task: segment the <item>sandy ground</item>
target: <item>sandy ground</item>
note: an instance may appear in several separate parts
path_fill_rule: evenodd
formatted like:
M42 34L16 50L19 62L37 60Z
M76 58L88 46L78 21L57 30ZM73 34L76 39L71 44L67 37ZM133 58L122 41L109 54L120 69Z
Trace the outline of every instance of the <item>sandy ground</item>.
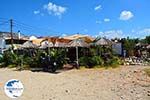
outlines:
M76 70L76 69L65 71L58 71L60 72L56 74L41 72L21 71L14 71L11 69L0 69L0 100L11 100L5 94L3 89L5 82L6 82L11 79L18 79L23 83L24 87L24 91L21 97L20 97L16 100L150 100L150 77L146 76L146 75L142 70L145 66L123 66L120 68L103 70L105 69L86 69Z

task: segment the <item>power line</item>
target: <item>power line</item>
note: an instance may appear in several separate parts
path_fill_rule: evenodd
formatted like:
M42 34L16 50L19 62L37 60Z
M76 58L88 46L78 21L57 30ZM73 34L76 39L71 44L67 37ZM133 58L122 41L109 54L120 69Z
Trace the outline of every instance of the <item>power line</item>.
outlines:
M5 28L6 28L6 24L7 26L9 22L9 20L2 18L0 18L0 30L4 29ZM4 27L4 26L5 26L5 27Z
M0 18L0 22L9 21L9 19L5 18Z
M14 27L20 30L23 30L29 32L30 34L34 34L34 33L38 34L43 33L41 34L49 33L47 32L46 32L39 30L26 27L18 25L19 24L15 24Z
M9 23L9 21L2 21L4 22L0 21L0 25L5 25ZM1 22L2 22L2 23L1 24Z
M4 18L0 17L0 19L6 20L10 20L8 18Z
M48 34L49 32L44 31L32 28L26 27L27 26L22 26L18 24L15 24L14 27L15 28L19 30L23 30L27 32L25 33L30 33L27 35L31 34L33 35L42 34Z
M58 33L62 33L60 32L49 29L46 29L42 28L29 25L15 20L15 23L21 26L25 27L36 30L45 30L43 31L47 30L48 32L45 33L51 32Z
M29 32L33 34L33 33L44 34L48 34L46 35L50 34L54 34L52 35L57 34L61 34L62 32L55 31L50 29L46 29L42 28L29 25L16 20L11 21L13 22L11 27L11 24L10 26L10 27L19 28L19 30L24 30ZM10 19L4 18L0 18L0 23L1 21L0 26L3 25L8 25L12 23L10 23Z
M19 25L14 25L14 29L15 28L21 31L22 30L26 31L31 34L34 34L35 32L35 30L28 29L28 28L17 26ZM37 33L37 32L36 31L36 33Z

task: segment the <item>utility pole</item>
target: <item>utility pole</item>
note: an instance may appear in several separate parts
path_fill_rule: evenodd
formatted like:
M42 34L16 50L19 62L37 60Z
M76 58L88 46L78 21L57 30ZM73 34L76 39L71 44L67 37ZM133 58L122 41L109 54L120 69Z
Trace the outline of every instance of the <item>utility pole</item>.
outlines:
M13 19L10 19L10 28L11 40L12 50L13 48Z

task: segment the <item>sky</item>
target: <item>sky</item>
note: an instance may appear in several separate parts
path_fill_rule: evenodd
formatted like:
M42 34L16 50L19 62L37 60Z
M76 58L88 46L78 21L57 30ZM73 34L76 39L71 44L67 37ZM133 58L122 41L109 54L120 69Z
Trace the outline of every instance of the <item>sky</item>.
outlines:
M150 0L0 0L0 31L10 31L10 26L9 22L4 23L4 21L6 21L10 19L13 19L13 31L18 33L18 29L22 34L28 35L45 36L63 36L77 34L77 33L82 34L89 35L95 37L99 36L104 37L113 38L118 37L116 38L126 37L128 36L132 38L143 38L148 35L150 35L150 8L149 3L150 5Z

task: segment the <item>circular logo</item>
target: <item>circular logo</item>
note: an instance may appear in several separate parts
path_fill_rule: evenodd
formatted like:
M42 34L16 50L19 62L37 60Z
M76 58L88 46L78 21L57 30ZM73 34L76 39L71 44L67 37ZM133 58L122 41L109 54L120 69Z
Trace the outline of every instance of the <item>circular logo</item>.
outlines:
M23 89L23 84L21 83L22 82L16 79L13 79L9 80L9 81L5 83L4 90L7 96L11 98L16 98L22 95L24 88Z

